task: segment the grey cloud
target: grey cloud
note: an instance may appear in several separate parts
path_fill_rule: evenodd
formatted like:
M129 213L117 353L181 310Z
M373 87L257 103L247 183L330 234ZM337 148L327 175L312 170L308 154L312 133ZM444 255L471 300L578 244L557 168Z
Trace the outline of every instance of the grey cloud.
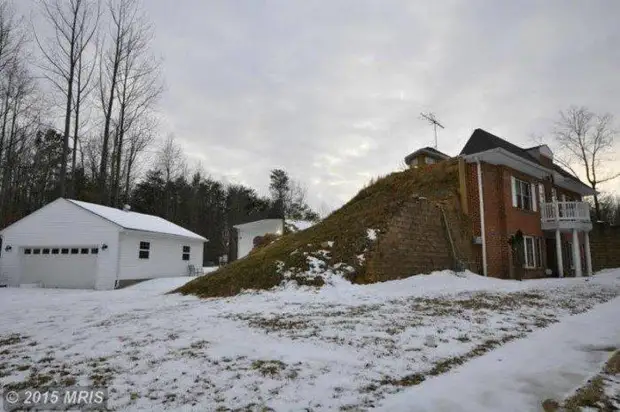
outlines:
M161 108L166 131L175 133L194 160L215 176L246 183L266 194L270 168L283 167L308 186L313 204L341 205L374 176L397 170L404 155L421 146L433 144L432 129L419 119L419 111L434 110L447 127L441 132L439 149L455 155L475 127L483 127L519 144L528 144L531 133L545 134L558 110L572 104L589 105L592 109L620 114L620 83L616 80L620 59L620 30L616 21L620 11L620 2L612 0L576 1L393 1L389 0L255 1L149 0L144 3L156 27L155 48L163 57L167 89ZM606 187L620 191L620 181Z

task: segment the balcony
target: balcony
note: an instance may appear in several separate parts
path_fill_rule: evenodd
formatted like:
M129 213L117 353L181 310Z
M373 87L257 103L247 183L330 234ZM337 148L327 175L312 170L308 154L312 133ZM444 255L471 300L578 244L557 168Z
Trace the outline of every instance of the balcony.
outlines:
M590 231L592 227L590 216L590 205L586 202L544 202L541 206L541 225L543 230L569 230L576 229L580 231Z

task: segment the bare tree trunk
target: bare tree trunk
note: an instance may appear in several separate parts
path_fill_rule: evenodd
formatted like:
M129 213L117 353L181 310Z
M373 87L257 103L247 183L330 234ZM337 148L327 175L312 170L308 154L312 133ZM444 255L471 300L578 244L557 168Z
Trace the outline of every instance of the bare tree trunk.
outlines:
M36 41L47 65L45 69L45 76L66 99L65 106L62 154L59 179L60 187L60 197L65 197L67 192L67 168L69 153L69 138L71 131L72 106L74 97L74 85L77 65L87 45L92 38L96 30L99 15L97 12L96 21L92 25L93 13L93 5L86 0L71 0L67 1L57 0L53 3L42 3L44 16L54 32L54 36L50 37L46 44L42 44L35 32Z

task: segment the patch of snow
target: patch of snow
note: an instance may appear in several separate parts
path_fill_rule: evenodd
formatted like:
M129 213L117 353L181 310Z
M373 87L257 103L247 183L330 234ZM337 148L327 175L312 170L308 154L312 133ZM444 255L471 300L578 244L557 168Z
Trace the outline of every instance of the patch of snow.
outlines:
M374 241L378 238L377 237L378 230L372 229L367 229L367 237L370 241Z
M617 315L620 308L620 298L616 298L585 313L566 318L562 322L531 333L527 338L514 341L481 357L472 360L452 372L429 379L418 386L407 389L382 403L380 410L391 411L395 410L436 411L498 411L515 412L541 410L541 404L546 399L564 399L567 393L580 386L591 376L598 373L609 356L609 352L592 348L618 344L620 326L617 321ZM446 388L458 388L447 395Z
M565 393L569 386L575 387L603 361L599 353L583 349L587 345L616 345L620 330L617 318L619 299L603 303L620 293L620 269L595 276L587 283L583 278L547 279L520 282L487 278L466 271L461 278L449 270L366 286L348 283L338 272L350 269L343 264L318 273L326 279L326 286L318 289L285 284L275 290L248 293L228 298L208 299L164 294L193 277L152 280L116 291L85 291L9 288L0 290L0 340L13 335L18 342L3 347L0 387L28 380L30 374L48 374L58 380L57 371L64 370L80 385L91 384L92 374L106 374L111 390L110 408L124 411L246 409L302 410L329 411L344 408L363 410L378 406L384 410L454 410L530 410L539 397ZM383 383L415 373L424 373L438 363L461 356L490 340L499 340L517 334L526 336L412 388ZM560 323L541 330L540 323L550 318ZM319 258L308 256L315 269L322 264ZM436 347L425 345L426 336L433 336ZM581 311L594 307L590 312L570 317L574 310ZM509 304L494 306L493 302L508 298ZM535 305L526 302L536 295Z

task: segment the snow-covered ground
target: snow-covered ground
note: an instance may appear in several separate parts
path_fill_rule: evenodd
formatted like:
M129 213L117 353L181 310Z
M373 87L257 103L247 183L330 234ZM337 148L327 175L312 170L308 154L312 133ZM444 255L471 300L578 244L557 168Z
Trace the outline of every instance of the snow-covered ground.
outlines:
M288 287L269 292L249 293L232 298L207 300L164 294L191 278L158 279L115 291L82 291L39 289L0 289L0 384L10 388L54 383L109 385L112 389L111 406L119 410L261 410L264 406L278 411L317 410L364 410L374 407L388 411L461 410L537 410L544 398L562 399L600 368L611 346L620 347L620 270L607 270L590 279L548 279L519 282L485 278L470 273L455 275L449 271L367 286L352 285L338 277L331 277L331 284L319 290Z

